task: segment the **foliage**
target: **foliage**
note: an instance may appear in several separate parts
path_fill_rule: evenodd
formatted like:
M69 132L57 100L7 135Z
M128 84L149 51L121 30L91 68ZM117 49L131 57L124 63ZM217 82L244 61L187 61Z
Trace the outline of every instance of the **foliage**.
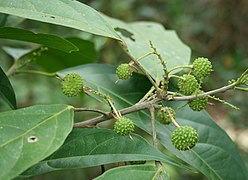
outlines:
M247 91L247 70L235 80L220 88L200 94L194 91L202 92L202 76L193 90L191 85L187 86L187 93L181 84L185 82L188 75L194 70L194 66L189 64L190 60L190 48L182 42L174 31L164 29L162 25L154 22L140 22L128 23L109 17L78 1L64 0L26 0L16 4L16 0L0 1L1 19L0 24L4 26L12 15L37 21L49 23L79 30L74 37L66 37L45 33L39 33L16 27L0 27L0 38L25 42L32 48L19 50L4 44L3 49L14 58L14 62L5 74L0 68L0 98L14 109L0 113L0 146L1 168L0 179L11 179L17 177L29 177L53 171L98 166L105 166L106 164L124 162L124 166L110 169L96 179L138 179L171 178L165 167L169 165L190 171L197 170L210 179L247 179L247 174L244 164L234 144L225 132L212 119L206 111L194 112L184 102L197 99L210 97L232 107L236 107L211 95L231 89ZM56 79L66 85L62 89L73 93L72 103L37 105L21 108L15 98L15 91L9 79L25 72L31 78L34 74ZM117 42L129 59L128 66L133 73L128 73L128 78L118 79L115 66L95 63L97 52L94 47L97 41L84 40L81 31L101 36L100 40L107 38ZM171 142L172 133L181 127L189 127L190 131L184 138L178 138L188 141L192 133L197 136L197 145L185 145L182 149L174 147L175 141ZM132 120L131 132L118 134L110 126L104 127L102 122L113 119L112 123L118 121L124 116ZM98 108L86 107L76 101L84 96L88 96L98 100ZM158 109L163 109L172 124L163 124L156 120L156 113ZM73 114L85 114L90 111L100 115L76 122ZM145 139L148 137L136 130L133 134L133 123L141 130L152 137L152 145ZM130 161L147 161L144 165L125 165ZM200 70L204 77L210 74L210 68L204 73L204 68ZM173 155L159 149L158 142ZM118 132L123 128L129 128L125 123L118 127ZM76 93L72 90L74 81L76 76ZM175 112L166 110L165 106L172 108ZM178 79L180 92L174 79ZM58 87L60 82L53 85ZM72 77L69 82L67 77Z

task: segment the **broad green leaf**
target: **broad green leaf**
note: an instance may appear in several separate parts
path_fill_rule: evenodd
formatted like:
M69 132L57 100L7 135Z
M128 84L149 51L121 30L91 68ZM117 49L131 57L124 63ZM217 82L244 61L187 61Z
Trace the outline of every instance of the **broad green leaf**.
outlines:
M38 175L39 174L57 170L76 168L83 168L123 161L148 160L157 160L176 165L170 158L163 154L158 150L148 143L145 139L138 135L132 134L132 139L128 136L121 136L117 134L112 130L106 129L76 129L70 134L62 147L57 151L45 160L37 164L22 174L22 176Z
M50 155L62 145L65 139L72 129L73 123L73 116L74 116L72 107L67 105L37 105L31 107L0 113L0 159L0 179L12 179L17 176L25 170Z
M195 128L199 134L200 140L198 144L192 149L188 151L179 151L172 146L171 141L167 141L171 138L171 133L175 128L172 124L166 127L158 122L157 124L157 135L160 142L165 147L171 152L181 159L188 163L201 172L210 179L230 180L235 179L247 179L247 172L241 159L239 153L234 144L225 131L220 128L211 118L205 111L199 112L194 112L187 107L185 107L182 109L177 111L177 115L176 120L181 125L189 125ZM149 114L143 112L139 112L128 115L128 117L134 119L136 125L151 134L150 124L148 122L149 118ZM175 109L183 104L174 102L169 105Z
M90 7L84 4L74 0L14 0L0 0L0 12L14 15L34 20L65 26L69 27L88 32L94 34L108 37L116 39L120 39L118 35L114 30L108 23L97 11Z
M77 51L78 49L75 45L68 41L58 36L53 35L49 34L35 33L34 32L23 29L21 29L10 27L1 27L0 30L0 38L5 39L17 40L35 43L47 46L53 48L58 49L62 51L69 52L73 51ZM0 3L1 5L1 1Z
M12 83L10 83L8 78L0 66L0 98L4 100L12 109L16 109L16 98L15 93L11 84Z
M151 165L138 165L136 166L124 166L111 169L107 171L103 174L95 179L96 180L137 180L150 180L161 179L159 178L160 174L159 171L155 166ZM163 180L168 180L171 178L164 176Z
M0 27L4 26L7 20L7 17L8 15L0 13Z
M176 66L186 65L189 63L191 51L189 47L184 44L178 37L174 30L167 30L160 24L152 22L142 22L126 23L122 21L105 16L105 17L116 31L119 32L120 36L127 46L129 51L134 57L138 58L152 51L149 41L151 41L154 46L160 54L165 62L168 69L170 69ZM152 55L139 61L141 65L145 68L146 71L150 73L155 80L161 80L164 71L161 64L159 59L154 55ZM177 70L172 72L175 73L180 70Z
M171 137L171 133L175 128L171 125L166 127L161 125L160 123L157 123L157 134L160 141L168 150L180 158L194 167L205 175L210 179L247 179L247 172L241 159L239 153L234 144L224 130L221 129L211 118L205 111L199 112L194 112L185 106L183 109L177 111L177 119L180 125L190 125L197 129L200 136L200 141L191 151L181 152L174 148L169 140ZM90 81L87 85L92 88L107 93L114 100L115 106L119 109L132 105L147 91L145 79L137 79L136 82L141 84L136 86L132 83L137 77L133 77L127 81L120 81L115 84L114 72L114 68L108 67L107 69L102 65L92 65L90 69L89 66L81 66L65 70L58 73L61 77L62 76L69 72L76 72L81 74L85 79ZM150 115L145 111L141 111L135 113L129 114L128 117L132 118L137 126L151 134ZM181 103L172 102L174 108L182 105ZM140 86L144 86L144 88L140 88ZM99 97L95 96L94 97L99 99ZM133 91L130 91L131 87Z
M97 53L95 49L94 44L90 41L84 40L79 38L71 37L73 38L68 38L66 39L75 45L79 48L79 49L80 50L69 53L65 53L55 49L50 48L46 51L42 52L40 56L37 57L35 63L45 69L46 71L53 72L63 69L83 64L95 62L97 58Z

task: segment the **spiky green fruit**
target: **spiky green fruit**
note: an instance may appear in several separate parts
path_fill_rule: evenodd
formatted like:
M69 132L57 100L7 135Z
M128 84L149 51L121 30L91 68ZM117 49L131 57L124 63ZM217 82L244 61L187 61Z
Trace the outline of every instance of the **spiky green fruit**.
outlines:
M115 124L114 125L114 131L118 134L124 136L128 135L134 131L135 127L135 126L132 120L128 118L124 117L119 118L121 119L116 120Z
M196 78L197 79L201 81L203 78L209 76L210 74L213 70L211 62L206 58L201 57L196 59L195 59L193 63L193 66L192 73Z
M185 95L190 95L196 91L197 88L198 90L200 86L196 78L192 75L188 74L185 74L181 77L184 79L179 79L178 82L178 87L181 92Z
M83 80L81 76L79 74L75 73L70 73L66 75L63 79L61 83L61 87L62 91L65 95L69 97L78 96L82 90L83 84Z
M125 80L130 78L132 74L132 71L129 65L130 64L121 64L117 67L116 71L116 75L117 75L119 79Z
M171 117L170 117L171 114L172 118L176 119L175 118L176 114L175 110L170 107L165 107L161 108L159 111L158 109L157 115L159 122L162 122L160 123L167 125L165 124L170 124L172 121ZM170 115L169 114L170 112Z
M200 111L206 108L208 102L208 98L207 96L203 98L197 98L193 100L190 100L188 103L189 107L194 111ZM200 90L196 90L193 94L193 95L200 94L204 93L204 92Z
M197 131L192 127L190 126L182 126L173 131L172 135L172 139L171 139L173 146L177 149L181 151L185 151L190 149L194 147L199 140Z

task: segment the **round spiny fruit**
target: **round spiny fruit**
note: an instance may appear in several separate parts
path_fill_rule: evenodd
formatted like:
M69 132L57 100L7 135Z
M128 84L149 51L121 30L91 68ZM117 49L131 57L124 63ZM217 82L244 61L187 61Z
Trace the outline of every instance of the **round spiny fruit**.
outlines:
M203 98L197 98L193 100L190 100L188 103L190 108L194 111L200 111L206 108L208 102L208 98L207 96ZM197 90L192 94L197 95L195 94L200 94L204 93L204 92L200 90Z
M193 68L192 73L196 78L197 79L201 81L203 78L209 76L209 73L210 75L211 71L213 71L211 62L206 58L200 57L202 58L197 58L193 63Z
M196 79L193 75L187 74L185 74L181 77L185 79L183 80L184 79L179 79L178 82L178 87L181 92L186 95L191 95L195 90L199 88L199 85Z
M116 70L116 75L117 75L119 79L125 80L130 78L132 74L132 72L130 68L129 64L122 64L118 66Z
M65 95L69 97L78 96L80 93L82 89L83 85L83 81L82 77L78 74L74 73L70 73L68 74L64 77L62 82L61 83L61 87L62 91Z
M190 149L194 147L198 141L199 140L197 131L192 127L190 126L182 126L178 128L172 133L172 140L171 138L172 143L176 149L183 151L189 150Z
M160 123L167 125L165 124L169 124L173 121L172 120L170 117L169 112L174 119L175 119L175 117L176 113L175 113L174 109L173 109L170 107L164 107L160 109L157 114L159 122L162 122Z
M114 125L114 131L118 134L123 136L128 135L134 131L135 127L133 121L131 119L124 117L121 118L117 120L116 121Z

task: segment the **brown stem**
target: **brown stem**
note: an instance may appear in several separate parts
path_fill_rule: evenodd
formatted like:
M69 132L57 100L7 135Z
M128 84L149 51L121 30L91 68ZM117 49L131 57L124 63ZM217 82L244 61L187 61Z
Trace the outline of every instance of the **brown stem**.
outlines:
M224 92L230 89L234 89L233 88L236 84L237 83L232 83L231 85L225 86L221 88L206 92L202 94L187 96L175 97L172 95L170 95L164 98L156 98L150 101L146 101L141 103L138 103L134 105L124 109L120 110L120 114L123 115L128 114L134 112L136 112L140 110L149 108L155 104L165 100L180 101L192 100L197 98L206 97L206 96L218 93ZM113 118L113 117L112 113L108 113L107 115L102 115L85 121L76 123L74 125L75 128L91 127L94 126L99 123Z
M156 132L155 117L155 110L154 106L151 106L149 109L151 116L151 121L152 129L152 133L153 145L156 149L157 147L157 139Z

